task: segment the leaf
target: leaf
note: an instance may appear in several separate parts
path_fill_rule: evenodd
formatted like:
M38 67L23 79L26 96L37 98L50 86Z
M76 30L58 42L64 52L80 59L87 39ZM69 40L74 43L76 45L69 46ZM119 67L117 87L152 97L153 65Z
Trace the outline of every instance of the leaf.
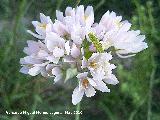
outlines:
M76 76L77 74L78 73L76 68L70 68L66 70L66 74L65 81L63 82L65 82L70 79Z
M82 46L84 50L84 57L88 60L92 55L94 53L89 50L90 42L85 39L84 40Z

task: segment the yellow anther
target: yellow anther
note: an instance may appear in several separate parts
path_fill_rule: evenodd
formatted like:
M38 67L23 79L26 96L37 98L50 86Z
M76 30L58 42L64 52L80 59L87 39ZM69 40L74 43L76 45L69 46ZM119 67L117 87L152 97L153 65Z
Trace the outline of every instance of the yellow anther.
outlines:
M90 82L86 79L85 78L82 82L82 86L85 88L87 88L89 83Z
M93 61L94 62L90 62L89 66L93 68L96 68L97 67L97 63Z
M118 27L118 28L122 27L122 23L116 20L115 23Z
M84 15L84 19L85 21L89 18L88 17L87 15Z
M38 25L40 27L44 29L46 29L46 26L48 26L44 23L42 23Z

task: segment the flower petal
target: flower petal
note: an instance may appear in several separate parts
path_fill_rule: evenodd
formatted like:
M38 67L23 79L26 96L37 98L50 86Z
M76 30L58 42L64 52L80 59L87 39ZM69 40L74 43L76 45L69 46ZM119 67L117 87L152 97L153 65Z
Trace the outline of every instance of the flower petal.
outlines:
M61 21L62 22L64 17L63 14L63 12L56 10L56 16L57 20Z
M53 56L47 56L49 57L45 58L51 62L55 63L56 65L58 63L60 58L57 57L56 59L56 57L52 55Z
M55 83L59 81L61 78L62 80L62 75L61 74L56 76L55 75L54 81Z
M110 90L103 81L99 80L95 80L97 86L93 86L98 90L99 90L103 92L110 92Z
M81 69L82 67L82 69L87 67L88 65L86 58L83 56L82 63Z
M20 69L20 72L24 74L28 74L29 68L24 66Z
M108 77L104 79L104 81L105 83L115 85L119 83L119 82L115 75L111 74L112 75L106 76Z
M82 79L87 77L88 73L89 72L82 72L84 73L80 73L76 76L78 79Z
M60 48L56 47L55 48L53 51L53 55L56 57L62 57L64 54L64 50Z
M82 89L80 90L78 86L74 89L72 96L72 103L75 105L81 101L84 94L84 90Z
M97 86L95 81L93 79L89 78L87 78L87 79L92 86Z
M75 58L79 57L80 53L80 49L78 49L78 47L74 44L73 43L71 51L71 55L74 59Z
M70 53L70 47L69 42L68 40L65 44L65 46L66 54L69 55Z
M63 38L61 38L58 34L51 32L49 34L48 32L45 39L47 47L49 51L53 52L53 51L55 47L59 47L63 48L65 46L65 42Z
M39 74L41 70L41 67L37 66L34 66L36 67L32 67L31 70L30 68L28 74L32 76L35 76Z
M60 75L62 72L60 68L58 67L54 67L52 70L52 74L56 76Z
M94 88L93 88L90 84L87 89L86 88L85 93L87 97L91 97L94 96L96 92Z
M39 35L35 33L34 34L31 30L27 30L28 33L35 37L39 39L45 39L45 36Z

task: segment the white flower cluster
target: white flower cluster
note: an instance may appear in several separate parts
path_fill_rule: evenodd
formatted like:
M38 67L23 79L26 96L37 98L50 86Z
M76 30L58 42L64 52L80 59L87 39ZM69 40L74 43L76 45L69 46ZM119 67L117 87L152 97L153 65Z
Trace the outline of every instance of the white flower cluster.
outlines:
M56 82L63 79L63 74L70 66L77 68L78 74L76 77L78 78L79 84L74 90L72 96L72 102L74 105L80 102L84 94L88 97L94 96L96 92L95 89L99 90L103 92L110 92L110 89L105 84L110 84L115 85L119 82L116 77L111 71L117 67L109 62L112 58L111 53L116 53L119 57L124 58L132 56L141 51L147 48L147 43L144 42L145 36L140 34L139 30L135 31L130 29L131 25L128 21L122 21L122 16L116 16L116 13L107 11L102 17L99 23L94 23L94 15L93 6L88 6L85 10L83 4L75 8L67 7L64 15L61 11L56 11L56 18L53 23L50 17L40 13L40 22L36 21L32 21L32 23L35 28L36 33L29 30L27 31L39 40L35 41L31 40L27 41L28 47L24 47L24 52L28 55L20 60L22 67L19 72L33 76L40 74L45 77L54 77L54 81Z

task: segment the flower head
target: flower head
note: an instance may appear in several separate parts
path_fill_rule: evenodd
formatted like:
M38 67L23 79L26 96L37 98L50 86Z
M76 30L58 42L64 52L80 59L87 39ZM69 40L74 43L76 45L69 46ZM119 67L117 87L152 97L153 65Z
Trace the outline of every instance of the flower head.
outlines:
M25 47L23 51L27 56L20 59L20 63L22 67L19 72L33 76L40 74L45 77L53 77L55 82L58 82L59 80L63 80L66 71L68 71L68 67L75 69L74 73L78 80L78 86L74 90L72 96L72 102L74 105L80 102L83 96L91 97L95 95L97 90L104 92L110 92L110 90L106 84L117 85L119 82L113 71L117 67L112 63L111 63L114 58L113 54L117 54L119 57L124 58L133 56L137 53L147 48L147 44L145 41L145 36L140 34L140 30L131 30L131 24L126 20L122 21L122 16L117 16L115 12L107 11L102 17L99 23L94 23L94 12L92 6L87 6L85 10L83 4L75 8L67 7L64 13L60 11L56 10L56 18L53 23L50 17L40 13L40 22L36 21L31 21L35 29L36 33L31 32L33 31L28 30L28 32L38 39L42 40L34 41L31 40L27 41L29 47Z

